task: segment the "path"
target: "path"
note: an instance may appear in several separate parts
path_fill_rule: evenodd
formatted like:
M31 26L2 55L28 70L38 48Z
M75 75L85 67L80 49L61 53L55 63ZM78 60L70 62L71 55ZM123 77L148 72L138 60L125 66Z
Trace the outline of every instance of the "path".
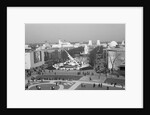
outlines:
M48 82L50 83L39 83L31 85L30 85L28 89L32 88L31 87L43 84L55 84L56 80L52 81ZM62 85L58 85L59 87L58 91L59 90L63 90L64 88L64 86Z
M64 88L64 86L63 85L59 85L60 88L57 90L63 90Z
M75 82L75 84L73 85L68 89L67 90L75 90L81 83L90 84L96 83L95 84L97 85L102 82L94 81L81 81L83 80L78 81L72 80L74 81L64 81L66 82L70 82L68 83L73 82ZM30 86L29 85L29 89L34 86L42 84L55 84L56 81L62 81L60 80L52 80L48 83L40 83L34 84ZM102 83L104 87L105 86L113 87L115 86L113 85L108 84L106 83ZM64 89L64 86L63 85L59 85L59 89L57 90L65 90L67 89ZM122 86L120 86L116 85L115 87L120 88L122 88ZM124 86L123 88L125 88Z
M80 81L89 81L90 83L89 78L93 79L90 81L100 82L98 83L103 83L107 78L105 76L101 76L99 80L99 77L98 76L86 75L87 76L82 76L84 77L80 78Z
M73 86L68 89L69 90L74 90L82 83L80 82L76 82Z

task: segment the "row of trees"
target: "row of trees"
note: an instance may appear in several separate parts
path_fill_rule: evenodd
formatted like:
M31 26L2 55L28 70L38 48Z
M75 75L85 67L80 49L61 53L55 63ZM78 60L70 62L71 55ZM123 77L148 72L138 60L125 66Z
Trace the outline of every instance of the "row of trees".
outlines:
M101 46L96 47L93 51L92 51L90 55L92 58L91 57L91 62L96 72L100 74L101 76L101 73L106 73L106 75L108 71L106 59L103 57L105 57L103 51L104 48Z
M122 55L121 57L122 53L118 51L109 52L108 54L108 52L104 52L104 48L101 46L99 46L95 48L90 52L89 58L90 60L90 65L94 68L97 73L106 73L111 72L109 73L114 73L116 62L116 61L120 63L121 62L125 61L125 59ZM111 69L108 69L108 62L109 64L109 65Z
M112 56L111 56L107 53L103 51L104 49L104 47L102 46L97 46L97 47L93 49L90 53L89 57L90 61L90 65L94 68L96 72L100 74L103 73L107 74L107 73L112 71L113 73L114 69L114 66L115 62L120 55L116 53L116 54L113 59ZM108 64L107 55L110 59L111 65L112 65L112 69L110 71L108 68Z

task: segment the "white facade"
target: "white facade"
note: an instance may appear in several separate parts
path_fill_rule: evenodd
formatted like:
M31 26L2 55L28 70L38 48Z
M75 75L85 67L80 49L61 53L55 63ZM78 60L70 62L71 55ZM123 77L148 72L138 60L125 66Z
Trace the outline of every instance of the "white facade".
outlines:
M106 45L108 44L104 43L102 44L101 45L101 46L106 47L108 46Z
M59 44L52 44L52 48L56 48L67 47L74 47L74 45L68 42L62 42L60 39L58 43Z
M30 53L28 52L29 53L25 53L25 69L30 69L31 68L31 64Z
M30 49L32 48L28 46L30 45L25 45L25 49Z
M42 50L37 52L41 52L41 60L40 60L37 62L35 62L35 58L34 55L35 57L34 53L37 51L31 52L26 52L25 55L25 69L30 69L36 67L38 67L44 64L44 52Z
M61 48L61 45L57 44L52 44L52 48Z
M115 46L119 44L115 41L113 41L108 44L110 48L111 47L117 47Z

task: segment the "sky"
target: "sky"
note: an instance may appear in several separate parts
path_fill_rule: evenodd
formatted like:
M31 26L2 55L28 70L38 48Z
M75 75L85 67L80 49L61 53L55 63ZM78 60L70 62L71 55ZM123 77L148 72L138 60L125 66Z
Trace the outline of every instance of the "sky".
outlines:
M50 43L58 43L58 41L59 39L71 42L87 42L90 40L92 40L92 42L96 42L98 40L102 41L100 42L113 41L121 41L125 40L125 24L25 24L25 40L26 44L29 43L42 43L46 41Z

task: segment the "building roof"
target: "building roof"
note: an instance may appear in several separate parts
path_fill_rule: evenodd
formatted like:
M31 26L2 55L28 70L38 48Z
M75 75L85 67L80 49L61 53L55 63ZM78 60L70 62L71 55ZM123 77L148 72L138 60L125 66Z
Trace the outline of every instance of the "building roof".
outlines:
M110 48L111 47L114 47L119 44L115 41L113 41L109 43Z
M73 68L78 66L76 64L75 66L69 65L65 65L60 68L64 67L67 68Z
M109 48L103 50L112 51L125 51L125 48L123 47L119 48Z

